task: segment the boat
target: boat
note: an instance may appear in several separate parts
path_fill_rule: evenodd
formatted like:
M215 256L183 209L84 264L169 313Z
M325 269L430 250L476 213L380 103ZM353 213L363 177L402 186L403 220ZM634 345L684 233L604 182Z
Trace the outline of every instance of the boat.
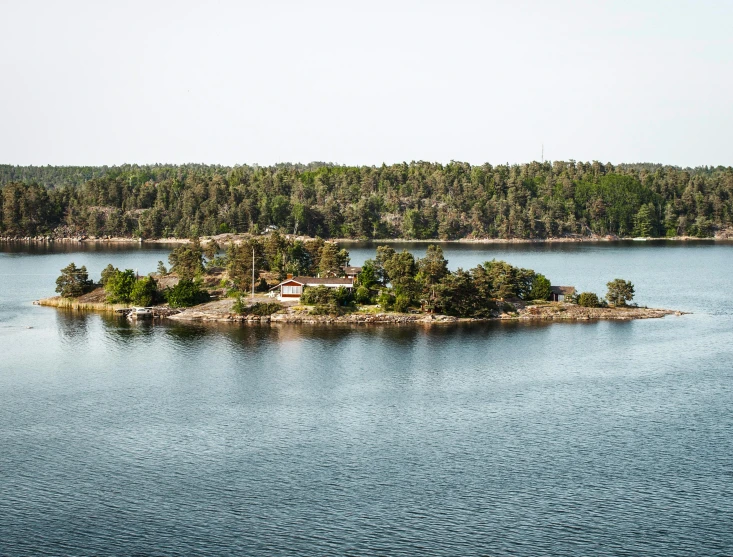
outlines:
M153 318L153 312L152 308L146 307L132 307L127 314L128 319Z

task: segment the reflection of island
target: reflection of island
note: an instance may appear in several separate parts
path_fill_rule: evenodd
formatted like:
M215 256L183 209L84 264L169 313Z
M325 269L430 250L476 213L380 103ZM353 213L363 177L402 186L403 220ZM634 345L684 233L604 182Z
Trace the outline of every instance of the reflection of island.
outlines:
M377 246L375 258L367 260L361 267L350 266L350 253L329 242L283 237L274 233L265 238L252 237L240 243L230 243L225 256L219 254L220 246L214 243L204 246L197 240L179 246L169 255L170 271L160 261L157 274L139 278L131 269L121 270L109 265L103 270L100 285L95 285L83 266L78 268L72 263L63 269L56 283L61 296L40 300L37 304L80 310L116 312L131 318L182 321L265 323L270 324L431 324L498 320L539 321L562 320L625 320L663 317L677 312L631 306L635 292L632 282L621 279L610 280L605 299L592 292L577 293L573 286L553 286L547 277L530 269L516 267L504 261L487 261L471 269L451 271L440 247L429 245L423 258L416 259L409 251L397 252L389 246Z
M56 322L63 338L80 345L88 338L88 327L89 315L83 313L70 311L58 311L56 314Z

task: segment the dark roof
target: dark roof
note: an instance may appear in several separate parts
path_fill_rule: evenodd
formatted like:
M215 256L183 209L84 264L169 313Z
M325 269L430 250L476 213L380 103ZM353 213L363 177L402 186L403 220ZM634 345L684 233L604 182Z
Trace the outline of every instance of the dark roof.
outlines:
M569 286L551 286L551 290L553 294L564 295L573 295L576 291L575 287Z
M307 277L299 276L286 279L278 285L293 281L303 285L317 285L332 284L353 286L353 280L348 278L327 277L323 278L317 277Z
M354 266L345 266L344 265L343 270L345 274L358 274L362 271L362 267Z

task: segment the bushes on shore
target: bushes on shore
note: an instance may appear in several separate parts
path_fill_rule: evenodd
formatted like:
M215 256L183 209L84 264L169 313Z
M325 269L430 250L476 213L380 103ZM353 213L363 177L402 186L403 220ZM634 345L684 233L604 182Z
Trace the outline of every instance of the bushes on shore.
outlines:
M593 308L597 308L604 306L602 302L596 294L591 292L582 292L577 298L577 304L582 307Z
M171 288L166 289L164 293L166 300L171 307L175 308L188 307L205 302L209 300L209 295L206 291L202 290L198 281L187 279L181 279L176 285Z
M132 292L137 280L134 271L130 269L122 271L118 269L113 269L110 271L108 267L103 273L102 279L107 296L108 303L130 303L132 298Z
M133 305L138 306L150 306L157 302L159 297L157 285L157 282L153 277L147 276L135 282L130 295L130 300Z
M266 316L274 314L283 309L283 305L277 302L258 302L248 306L240 296L236 301L233 307L234 312L240 315L245 315Z
M306 287L301 297L301 303L315 306L310 312L315 315L340 315L348 311L353 308L355 300L353 291L344 287L334 288L330 288L323 286Z

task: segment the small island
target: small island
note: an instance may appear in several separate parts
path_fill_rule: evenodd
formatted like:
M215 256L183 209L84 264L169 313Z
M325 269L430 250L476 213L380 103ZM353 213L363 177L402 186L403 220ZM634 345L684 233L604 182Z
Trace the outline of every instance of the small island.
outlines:
M450 271L440 245L428 245L425 257L416 259L409 251L398 252L388 246L377 246L375 256L359 267L351 266L349 253L332 242L286 236L274 231L265 237L249 236L223 246L212 240L203 243L197 238L175 248L169 256L169 268L161 261L156 272L141 278L130 269L121 270L110 264L102 272L99 282L91 281L86 268L70 263L56 280L58 296L39 300L34 304L75 310L113 312L132 318L152 318L185 321L264 323L446 323L497 320L622 320L657 318L682 312L631 305L635 294L633 283L616 278L607 284L608 291L603 298L592 292L577 292L573 286L555 286L542 274L495 260L485 262L469 270Z

